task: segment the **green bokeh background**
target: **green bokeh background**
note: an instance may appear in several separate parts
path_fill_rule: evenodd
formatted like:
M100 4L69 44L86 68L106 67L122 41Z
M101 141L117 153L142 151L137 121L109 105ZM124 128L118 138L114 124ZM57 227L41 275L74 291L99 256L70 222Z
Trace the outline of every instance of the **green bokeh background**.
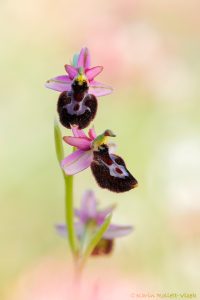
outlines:
M96 131L101 133L105 128L111 128L117 135L118 152L126 161L129 169L139 181L139 187L131 192L118 195L99 189L89 170L77 175L75 179L75 201L78 206L82 194L86 188L94 188L101 208L114 202L118 204L113 221L125 224L133 224L136 228L134 234L117 242L112 257L90 262L94 267L113 265L129 277L133 276L156 282L157 286L166 292L171 291L197 292L199 279L200 221L199 189L200 171L199 109L200 41L199 1L193 1L138 1L115 1L96 3L89 1L72 3L68 1L16 1L2 0L0 6L1 15L0 22L1 34L0 63L1 67L0 154L1 175L0 208L0 299L4 299L20 276L30 267L47 256L62 257L64 261L71 259L66 243L56 235L53 227L54 223L64 220L63 180L55 156L53 136L53 123L56 112L57 93L44 88L44 82L52 76L64 74L63 65L83 46L87 45L91 51L94 64L104 64L104 71L98 79L113 86L115 91L111 96L99 98L99 108L95 123ZM71 150L66 145L66 154Z

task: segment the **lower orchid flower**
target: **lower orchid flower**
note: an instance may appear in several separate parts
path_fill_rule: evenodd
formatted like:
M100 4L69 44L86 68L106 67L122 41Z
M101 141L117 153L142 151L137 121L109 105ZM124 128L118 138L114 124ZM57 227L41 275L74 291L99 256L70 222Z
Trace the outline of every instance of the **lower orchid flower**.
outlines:
M74 136L66 136L63 138L66 143L77 148L77 150L62 160L61 166L67 175L73 175L84 170L89 167L91 167L92 172L96 180L100 187L108 189L114 192L125 192L136 187L137 185L137 181L131 174L127 169L125 163L123 159L117 155L112 153L110 145L107 142L107 138L115 136L111 130L105 130L103 134L97 136L95 132L94 128L90 129L87 137L83 130L80 130L76 127L72 127L72 129Z
M77 236L80 241L81 242L84 237L86 231L89 225L90 227L90 234L94 234L103 223L108 215L112 213L112 212L115 207L114 205L107 208L103 210L97 210L97 201L93 191L86 191L83 196L81 201L81 205L80 209L76 209L75 212L76 217L79 219L75 224L75 228ZM134 228L131 226L124 226L120 225L110 224L107 230L103 235L103 236L99 242L92 251L91 255L103 255L111 253L113 247L114 239L120 237L130 234ZM67 227L63 224L59 224L55 226L57 230L60 235L65 236L67 235Z

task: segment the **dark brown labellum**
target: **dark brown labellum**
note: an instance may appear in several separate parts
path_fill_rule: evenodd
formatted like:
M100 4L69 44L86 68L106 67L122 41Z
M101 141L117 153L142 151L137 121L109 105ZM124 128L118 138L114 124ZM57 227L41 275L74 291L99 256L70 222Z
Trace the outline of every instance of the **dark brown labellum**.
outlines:
M112 240L110 240L102 238L96 246L91 254L93 256L107 255L111 253L113 249L114 243L114 241Z
M93 160L91 164L91 169L96 180L100 187L108 189L111 191L119 193L128 191L136 187L138 183L137 181L131 174L127 169L124 160L120 157L114 154L109 154L109 150L107 145L101 145L98 151L93 151Z
M97 100L95 96L86 92L80 92L78 93L70 91L71 92L62 92L59 97L57 105L57 109L59 116L61 124L65 127L70 128L74 125L77 125L79 129L82 129L87 127L94 118L96 114L97 108Z

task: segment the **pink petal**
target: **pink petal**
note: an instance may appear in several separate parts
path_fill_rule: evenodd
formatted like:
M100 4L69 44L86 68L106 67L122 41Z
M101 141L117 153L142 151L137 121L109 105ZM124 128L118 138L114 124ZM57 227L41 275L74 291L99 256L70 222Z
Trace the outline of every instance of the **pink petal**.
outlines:
M84 194L81 201L81 208L79 209L75 209L75 214L81 221L81 222L86 224L89 220L93 219L95 220L97 213L97 203L94 192L91 190L89 190L84 193Z
M85 218L90 219L94 219L96 217L97 211L97 203L95 195L93 191L91 190L89 190L85 192L81 200L81 216L85 221Z
M65 69L68 74L69 74L69 78L72 80L77 76L78 72L76 68L70 65L65 65Z
M57 233L61 235L62 236L66 237L68 235L68 231L65 224L56 224L55 226ZM84 224L80 222L76 222L74 225L75 229L75 231L77 235L79 238L83 235L84 231Z
M85 151L78 149L80 150L77 150L65 158L61 161L61 166L67 175L73 175L89 167L92 161L93 157L93 153L91 150Z
M88 48L84 47L86 48L82 48L80 52L78 60L77 67L83 67L84 69L88 69L90 65L90 54Z
M83 130L82 129L78 129L78 126L71 126L71 127L74 137L82 137L87 138L87 137Z
M71 86L72 82L68 75L62 75L53 78L49 80L45 83L45 87L55 90L60 92L67 91L71 90Z
M113 206L110 206L103 210L98 212L97 217L97 222L98 224L102 224L107 216L115 209L116 205L111 205Z
M86 75L88 80L91 81L100 73L103 71L103 67L101 66L97 66L92 68L91 68L87 70L86 71Z
M133 228L132 226L125 226L115 225L111 224L108 229L104 234L103 237L107 239L113 239L119 237L120 237L130 234L132 232Z
M82 150L90 150L91 148L91 141L89 141L89 140L85 138L73 137L68 136L64 136L63 139L66 143L70 145L78 148Z
M94 127L93 127L89 129L88 133L89 137L93 140L97 137Z
M93 81L90 82L89 93L90 93L98 97L99 96L104 96L112 93L113 90L112 87L108 86L104 84L93 80Z

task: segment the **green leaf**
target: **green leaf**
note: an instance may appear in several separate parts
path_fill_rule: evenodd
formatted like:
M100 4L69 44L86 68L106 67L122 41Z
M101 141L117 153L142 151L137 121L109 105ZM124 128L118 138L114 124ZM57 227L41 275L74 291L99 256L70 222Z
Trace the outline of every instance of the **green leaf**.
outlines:
M85 246L85 251L84 251L81 265L83 266L87 259L91 254L94 249L99 242L103 236L104 232L105 233L109 226L111 221L112 215L110 214L105 220L103 224L101 226L93 235L90 239L86 247Z
M62 140L62 136L60 128L58 123L56 119L55 118L54 125L54 133L55 145L56 153L59 164L60 164L61 160L65 159L64 158L64 153Z

